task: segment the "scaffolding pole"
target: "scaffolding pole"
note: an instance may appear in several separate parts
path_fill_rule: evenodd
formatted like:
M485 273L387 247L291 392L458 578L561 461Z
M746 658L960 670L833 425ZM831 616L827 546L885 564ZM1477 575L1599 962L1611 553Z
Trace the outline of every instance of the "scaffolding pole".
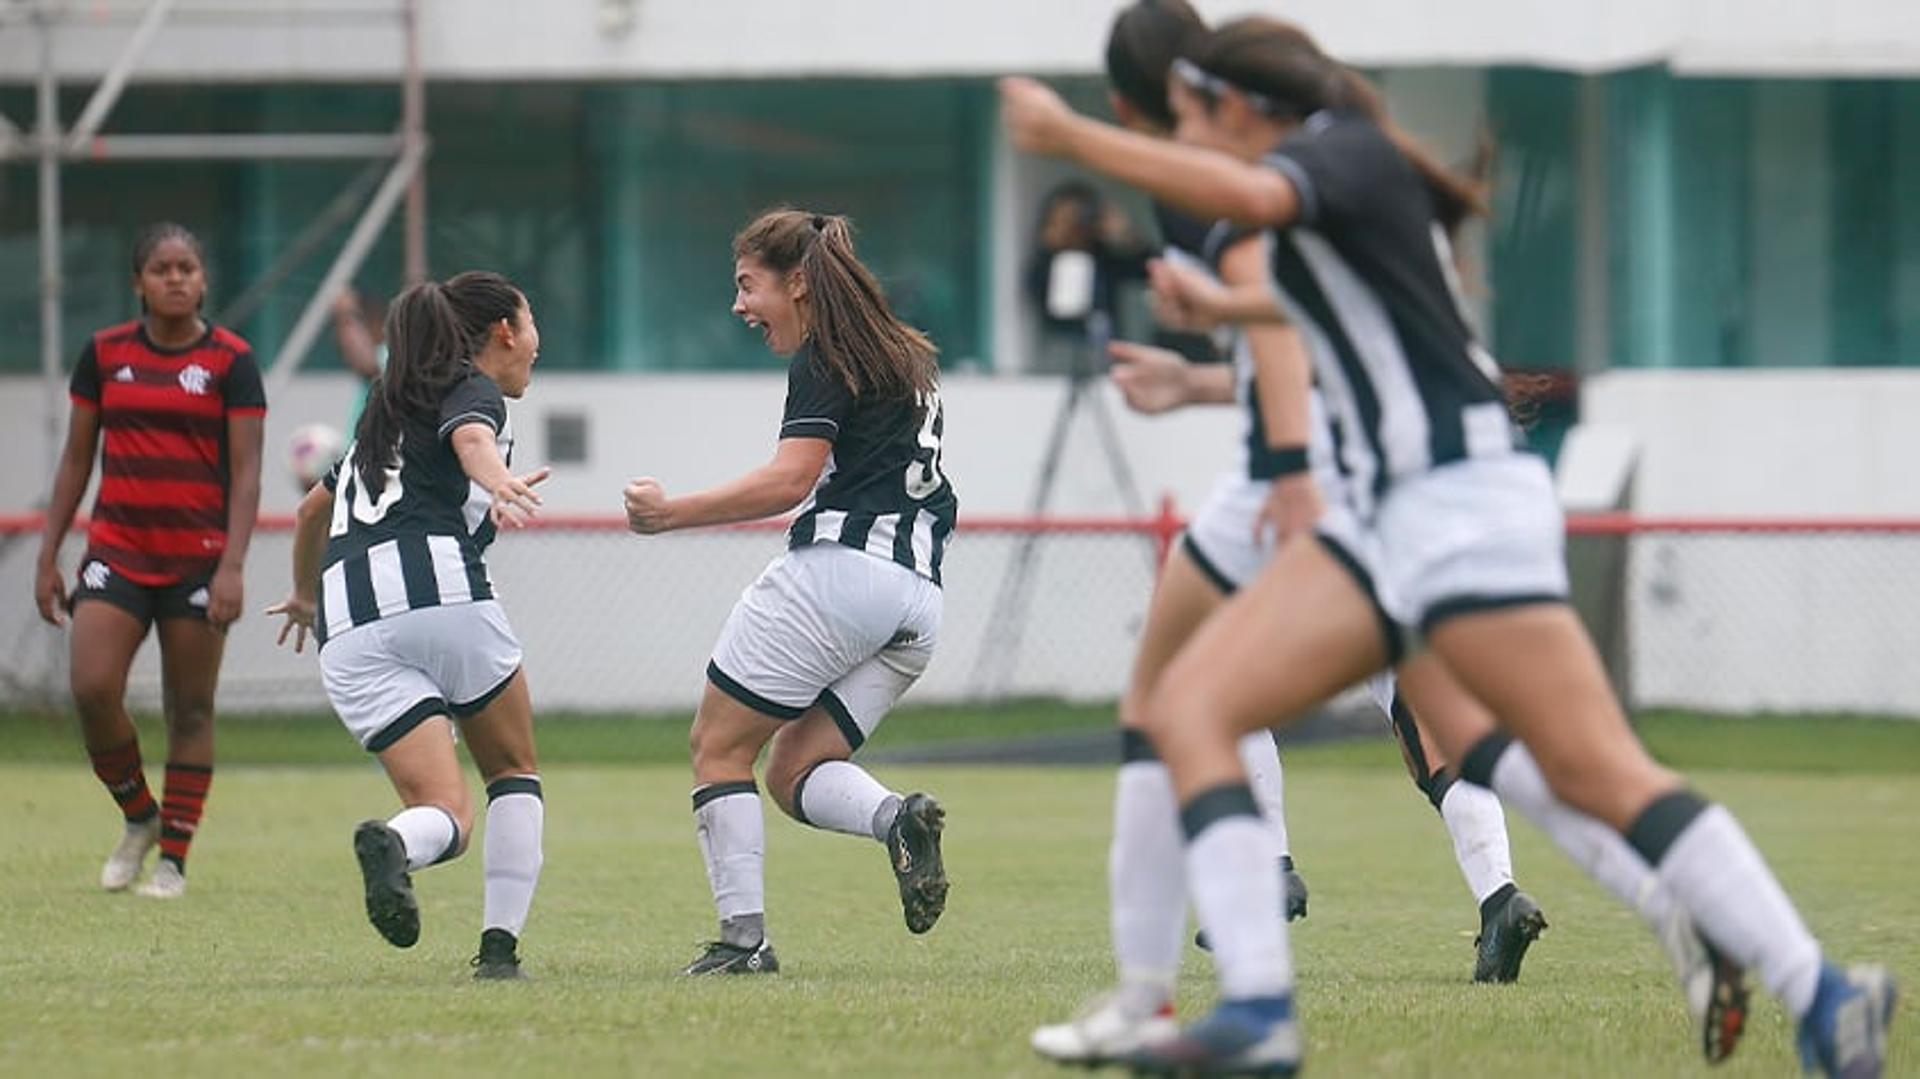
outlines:
M40 45L36 133L38 157L39 217L41 276L41 358L45 400L44 417L48 494L61 450L62 380L64 344L62 338L63 282L58 87L54 56L53 13L47 5L39 4L33 14Z

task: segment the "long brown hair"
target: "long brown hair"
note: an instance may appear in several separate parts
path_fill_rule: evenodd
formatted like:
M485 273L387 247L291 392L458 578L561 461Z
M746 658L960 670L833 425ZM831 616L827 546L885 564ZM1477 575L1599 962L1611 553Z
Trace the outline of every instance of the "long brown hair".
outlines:
M858 397L870 394L882 399L918 399L933 391L937 382L936 348L924 333L901 322L893 312L878 281L856 256L850 222L843 216L818 214L796 209L777 209L762 214L738 233L732 242L735 259L752 257L783 276L798 270L806 280L808 333L816 362Z
M1431 196L1435 217L1450 234L1469 219L1487 214L1485 184L1451 170L1389 117L1380 91L1362 75L1327 56L1303 30L1282 20L1257 16L1231 20L1197 42L1188 58L1205 72L1240 90L1255 93L1293 116L1303 118L1325 108L1358 111L1377 124L1420 175Z
M503 318L512 319L525 301L523 293L504 276L484 271L469 271L444 283L427 281L407 289L390 305L385 325L388 359L381 375L372 385L355 434L354 466L364 492L377 498L383 489L386 470L392 466L408 417L436 417L447 390L470 370L471 360L483 349L490 327Z

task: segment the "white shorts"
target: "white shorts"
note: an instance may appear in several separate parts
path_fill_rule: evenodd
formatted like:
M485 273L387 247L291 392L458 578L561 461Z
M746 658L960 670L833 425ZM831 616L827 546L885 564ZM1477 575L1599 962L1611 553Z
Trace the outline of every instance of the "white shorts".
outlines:
M1250 584L1272 558L1275 550L1270 538L1256 534L1256 523L1272 488L1272 483L1250 479L1242 472L1228 472L1218 480L1207 501L1189 524L1184 537L1184 548L1196 565L1222 592L1230 594Z
M319 655L323 682L332 706L351 734L370 752L382 752L432 715L449 715L460 719L480 712L504 689L522 663L522 651L497 600L487 600L412 610L364 624L328 638Z
M741 704L776 719L797 719L817 703L831 715L852 749L858 749L928 665L939 633L942 611L941 588L907 567L839 544L823 543L792 549L769 565L742 594L724 625L707 671L709 682Z
M1378 560L1377 586L1381 601L1399 626L1424 634L1449 617L1508 606L1567 599L1569 589L1564 550L1565 522L1545 461L1529 453L1509 456L1460 460L1393 484L1380 504L1373 528Z

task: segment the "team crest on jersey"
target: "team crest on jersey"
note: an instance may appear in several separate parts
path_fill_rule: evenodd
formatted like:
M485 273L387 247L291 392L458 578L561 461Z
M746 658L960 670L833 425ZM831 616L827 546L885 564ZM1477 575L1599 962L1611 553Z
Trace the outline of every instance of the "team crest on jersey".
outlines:
M205 395L211 386L212 373L198 364L190 364L180 372L178 380L182 388L190 395Z
M116 382L126 383L135 381L135 376L130 367L121 366L114 377Z

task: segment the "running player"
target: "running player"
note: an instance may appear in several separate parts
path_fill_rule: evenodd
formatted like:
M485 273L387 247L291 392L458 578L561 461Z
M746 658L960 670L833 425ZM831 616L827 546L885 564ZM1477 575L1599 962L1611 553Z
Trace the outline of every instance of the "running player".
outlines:
M537 357L540 336L524 294L497 273L471 272L411 288L392 303L385 326L391 361L371 392L349 453L298 507L291 595L268 612L286 616L278 639L300 651L312 631L329 700L350 733L380 760L405 808L393 818L360 823L354 835L369 920L385 939L401 949L417 942L421 920L409 873L459 857L469 842L475 814L455 750L456 723L487 786L483 928L473 975L485 980L521 978L517 949L541 869L544 808L521 648L496 597L482 556L501 525L522 526L536 511L546 468L518 478L509 471L512 444L505 399L524 395Z
M670 498L657 480L643 477L625 488L625 507L634 532L649 534L763 518L801 507L789 530L788 550L745 590L719 634L691 734L696 827L720 919L719 934L683 973L773 973L779 965L765 928L764 821L753 769L760 749L772 741L765 782L778 805L801 824L876 840L886 846L910 933L926 933L943 913L949 887L940 849L944 810L926 793L896 794L850 760L929 662L940 629L942 553L955 525L957 500L939 462L944 425L934 345L894 316L876 280L857 257L846 218L788 209L764 213L735 237L735 315L761 333L770 351L789 358L788 390L777 450L769 463L732 482L698 493Z
M244 609L242 569L257 515L265 402L260 374L246 342L200 317L207 290L204 249L195 235L176 223L149 227L134 244L132 285L142 317L96 333L85 347L71 379L72 418L48 509L36 576L36 602L44 620L60 626L71 611L71 684L93 770L124 813L125 833L100 872L106 890L126 890L141 876L146 856L158 844L160 861L137 893L158 899L184 896L186 863L210 786L214 760L215 695L228 627ZM162 656L163 706L168 739L163 799L156 805L145 777L138 737L123 703L129 668L150 627L156 627ZM76 589L68 596L57 554L91 476L96 449L102 459L102 475Z
M1037 82L1008 79L1002 87L1006 116L1022 148L1070 157L1189 209L1272 228L1274 273L1295 322L1304 328L1335 422L1356 528L1286 545L1259 579L1205 625L1164 675L1147 706L1147 731L1173 774L1187 839L1186 868L1204 923L1213 935L1225 1000L1208 1018L1136 1056L1141 1068L1289 1072L1301 1060L1285 925L1271 917L1279 885L1262 866L1271 846L1233 748L1238 734L1279 714L1291 716L1380 667L1395 664L1416 700L1453 692L1481 703L1539 757L1539 799L1597 817L1629 842L1706 936L1740 964L1755 968L1796 1019L1803 1062L1833 1075L1878 1075L1896 992L1885 969L1833 967L1732 815L1698 797L1646 755L1621 713L1590 643L1565 602L1564 527L1544 464L1520 449L1488 357L1472 339L1456 301L1442 221L1475 205L1474 193L1378 117L1363 82L1324 55L1297 27L1250 18L1222 28L1178 66L1172 101L1182 127L1217 124L1245 135L1237 155L1165 144L1080 118ZM1467 777L1505 791L1521 756L1502 734L1459 721L1463 708L1434 723L1434 733Z
M1245 416L1242 461L1220 479L1163 569L1127 698L1122 767L1117 784L1111 871L1114 946L1121 983L1066 1022L1038 1028L1032 1037L1036 1052L1065 1063L1108 1060L1169 1031L1177 949L1168 937L1185 918L1185 882L1163 870L1180 846L1176 806L1167 772L1137 728L1139 706L1176 650L1226 598L1251 581L1286 536L1311 529L1323 512L1320 491L1338 493L1341 482L1320 424L1310 423L1308 364L1296 332L1280 323L1266 267L1265 236L1221 222L1211 227L1155 202L1168 252L1152 269L1157 315L1181 329L1212 334L1235 322L1249 325L1232 335L1233 366L1191 364L1170 350L1126 344L1113 345L1114 379L1131 406L1152 414L1196 403L1240 402ZM1480 911L1474 980L1512 982L1546 919L1514 881L1507 832L1498 799L1483 789L1453 782L1395 691L1390 675L1370 687L1399 742L1410 773L1449 829L1458 865ZM1175 123L1167 103L1167 73L1181 46L1205 35L1204 25L1184 0L1140 0L1116 16L1106 50L1112 108L1128 129L1164 139ZM1305 885L1293 868L1280 801L1280 768L1271 733L1258 730L1241 740L1240 753L1263 818L1275 829L1283 872L1283 903L1290 919L1305 913ZM1224 266L1232 285L1217 279Z

